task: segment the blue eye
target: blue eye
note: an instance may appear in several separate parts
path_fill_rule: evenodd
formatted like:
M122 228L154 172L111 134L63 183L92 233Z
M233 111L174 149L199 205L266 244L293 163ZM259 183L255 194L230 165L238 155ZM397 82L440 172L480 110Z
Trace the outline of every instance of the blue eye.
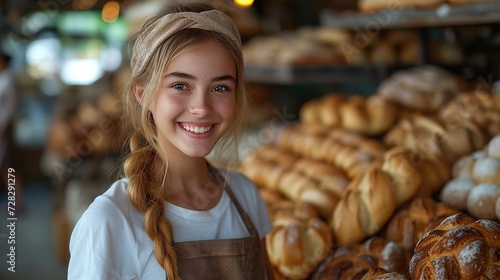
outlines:
M221 85L219 86L215 86L213 90L214 91L218 92L222 92L229 91L230 89L230 88L226 86Z
M179 90L187 90L187 86L184 84L175 84L171 86L173 87L172 88Z

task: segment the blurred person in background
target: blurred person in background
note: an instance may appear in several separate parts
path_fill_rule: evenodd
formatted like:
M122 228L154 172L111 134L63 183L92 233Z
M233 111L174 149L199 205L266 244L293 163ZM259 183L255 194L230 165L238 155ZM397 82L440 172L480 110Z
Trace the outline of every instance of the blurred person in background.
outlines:
M13 149L14 147L14 142L13 123L17 105L16 89L13 76L9 69L9 65L11 57L0 49L0 163L1 181L3 185L2 190L8 190L8 184L15 186L16 190L14 196L16 200L15 210L18 212L24 210L24 204L22 196L20 178L17 173L19 171L14 167L15 162L14 159L15 153ZM15 181L9 180L8 174L14 175L14 177L9 177ZM9 168L13 168L14 172L9 172Z

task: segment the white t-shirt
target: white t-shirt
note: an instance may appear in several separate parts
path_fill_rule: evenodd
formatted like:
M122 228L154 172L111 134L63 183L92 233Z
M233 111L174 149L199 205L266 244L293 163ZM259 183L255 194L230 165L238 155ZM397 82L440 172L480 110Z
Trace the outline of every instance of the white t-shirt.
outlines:
M79 220L72 233L70 243L70 250L71 256L68 269L68 279L110 280L115 279L123 280L132 279L166 279L166 273L156 260L153 250L155 246L146 233L144 227L144 217L132 205L126 190L128 183L128 179L122 179L117 181L102 195L96 198ZM207 211L197 211L185 209L166 202L165 214L172 224L175 242L214 239L222 239L248 237L249 233L227 193L223 192L222 197L215 207ZM248 214L256 228L261 239L272 229L265 205L257 190L251 181L242 174L230 171L227 178L233 192L241 206Z

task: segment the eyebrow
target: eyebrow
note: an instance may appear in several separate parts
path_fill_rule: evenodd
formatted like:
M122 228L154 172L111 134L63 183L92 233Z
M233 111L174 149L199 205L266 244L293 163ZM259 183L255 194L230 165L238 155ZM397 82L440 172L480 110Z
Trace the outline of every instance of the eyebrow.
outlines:
M197 80L197 78L196 77L186 73L180 72L172 72L165 75L165 78L170 77L187 78L185 79ZM236 78L231 75L225 75L217 77L216 77L211 80L216 82L219 81L228 81L236 82Z

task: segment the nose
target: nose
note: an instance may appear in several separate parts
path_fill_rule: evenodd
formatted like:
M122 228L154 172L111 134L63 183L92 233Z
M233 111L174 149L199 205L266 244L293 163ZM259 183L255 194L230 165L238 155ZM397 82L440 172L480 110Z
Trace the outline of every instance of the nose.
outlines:
M189 113L197 116L201 118L205 117L210 114L211 110L211 102L209 96L209 94L203 93L198 93L193 95L193 98L191 103L190 101Z

